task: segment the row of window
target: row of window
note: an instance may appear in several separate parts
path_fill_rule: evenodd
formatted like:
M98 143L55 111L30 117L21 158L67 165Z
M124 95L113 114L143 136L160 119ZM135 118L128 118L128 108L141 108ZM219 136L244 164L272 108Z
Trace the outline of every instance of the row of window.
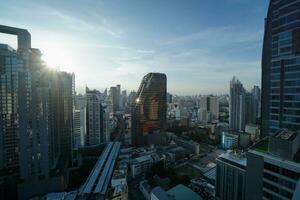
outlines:
M295 0L279 0L275 1L272 1L272 10L276 10L280 9L286 5L289 4L290 4L292 5L290 6L295 6L295 4L292 4L291 3L295 2Z
M274 28L278 27L287 23L289 23L296 20L300 19L300 12L296 12L296 13L291 14L284 17L277 19L279 20L274 20L272 23L272 28ZM297 4L300 6L300 3Z
M287 79L300 79L300 72L298 73L292 73L284 74L284 78ZM275 74L271 75L271 80L280 80L280 74L276 74L274 75Z
M279 178L275 176L268 173L264 173L264 175L263 175L265 179L267 179L271 181L279 184L286 187L287 188L292 189L290 190L295 190L296 186L296 184L289 181L285 180L281 178Z
M300 174L296 172L283 168L281 168L278 166L265 162L264 164L264 168L270 171L277 173L295 180L298 181L298 180L300 176Z
M284 93L300 93L300 88L284 88ZM272 88L271 91L271 93L280 93L280 89L278 88Z
M283 100L288 101L300 101L300 95L284 95L284 96ZM271 95L271 100L280 100L280 96L278 95Z
M282 32L292 30L292 29L300 27L300 21L296 21L298 22L291 23L287 25L282 27L275 30L272 30L272 34L274 35Z
M284 69L285 72L289 72L300 71L300 65L295 65L293 66L285 66ZM271 71L273 73L280 73L281 70L279 66L278 68L272 68Z
M284 114L289 115L299 115L300 117L300 110L292 110L284 109L283 112ZM271 108L271 113L274 114L279 114L279 109L277 109L273 108L272 110Z
M284 61L284 65L287 65L300 64L300 57L295 58L282 60ZM281 66L281 61L273 61L272 63L272 67L277 67Z

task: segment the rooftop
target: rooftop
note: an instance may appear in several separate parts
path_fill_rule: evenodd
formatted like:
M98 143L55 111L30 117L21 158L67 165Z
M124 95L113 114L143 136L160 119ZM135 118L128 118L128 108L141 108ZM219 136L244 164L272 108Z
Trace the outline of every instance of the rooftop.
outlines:
M279 130L276 134L275 137L280 139L285 140L291 141L294 140L295 136L296 138L297 133L292 131L290 131L286 129L281 129L283 130Z
M177 200L185 200L189 199L194 200L202 200L202 198L196 193L189 188L181 184L180 184L176 186L167 191L168 194L173 197Z
M115 197L127 192L127 184L121 184L119 185L118 185L114 188L113 197Z
M231 163L235 163L243 166L246 167L247 163L247 161L245 153L238 152L232 151L227 151L227 152L219 156L221 157L217 158L220 159L224 161L226 161L227 160L233 162Z
M158 186L156 187L152 190L152 192L157 198L157 199L161 200L165 200L172 199L161 187Z
M255 150L263 153L267 153L268 151L268 139L263 139L265 140L262 140L259 142L255 144L254 149Z
M135 158L136 161L140 163L145 162L151 160L151 156L149 155L145 155L140 157Z

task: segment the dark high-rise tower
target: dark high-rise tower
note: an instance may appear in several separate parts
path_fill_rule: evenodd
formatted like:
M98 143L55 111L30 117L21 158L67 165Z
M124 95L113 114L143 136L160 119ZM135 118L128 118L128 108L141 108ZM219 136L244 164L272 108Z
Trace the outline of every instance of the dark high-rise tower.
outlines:
M300 130L300 44L300 2L296 0L270 0L269 9L265 23L265 30L262 60L262 118L262 134L267 135L273 135L279 128L287 128L291 130Z
M164 126L166 122L166 91L167 79L165 74L157 73L148 73L143 79L137 93L135 101L132 108L132 144L138 146L148 144L147 135L152 133L157 130L161 130Z

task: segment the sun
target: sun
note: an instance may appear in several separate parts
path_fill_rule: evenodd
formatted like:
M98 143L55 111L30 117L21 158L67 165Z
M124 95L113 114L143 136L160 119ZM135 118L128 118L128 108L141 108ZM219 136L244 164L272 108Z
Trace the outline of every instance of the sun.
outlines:
M64 43L55 41L47 41L39 45L39 49L40 49L43 55L42 58L50 68L54 68L70 72L72 71L72 64L73 66L72 60L72 56L70 55L70 51Z

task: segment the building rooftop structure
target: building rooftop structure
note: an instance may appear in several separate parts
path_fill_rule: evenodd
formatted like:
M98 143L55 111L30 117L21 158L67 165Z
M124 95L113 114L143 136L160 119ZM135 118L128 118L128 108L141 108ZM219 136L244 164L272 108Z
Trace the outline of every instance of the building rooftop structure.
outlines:
M189 199L194 200L202 200L202 198L196 193L189 188L181 184L180 184L176 186L167 191L168 194L176 200L185 200Z
M31 47L31 34L27 31L29 30L23 29L12 27L1 25L0 26L0 32L3 33L15 35L17 36L18 44L18 49L30 49Z
M258 152L277 157L279 157L282 159L288 160L296 162L300 162L299 157L300 159L300 136L299 132L295 132L284 129L281 129L276 132L273 136L266 137L261 140L253 145L250 149Z
M242 152L238 152L229 150L225 153L219 156L217 159L227 162L230 162L231 164L240 166L244 168L248 165L247 164L246 154Z
M285 129L281 129L283 130L279 130L275 135L276 138L283 140L293 141L296 138L297 134L298 133Z
M154 197L158 200L171 200L175 199L173 198L169 195L167 195L169 194L160 187L158 186L154 188L153 187L151 194L152 192L151 196L156 196Z

